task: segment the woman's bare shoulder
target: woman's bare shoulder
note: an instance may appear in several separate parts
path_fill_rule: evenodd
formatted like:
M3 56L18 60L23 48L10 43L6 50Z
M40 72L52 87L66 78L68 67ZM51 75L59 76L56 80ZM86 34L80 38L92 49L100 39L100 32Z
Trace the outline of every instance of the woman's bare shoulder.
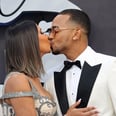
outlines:
M8 79L5 80L7 80L5 84L5 92L12 92L25 91L30 91L31 89L26 75L22 73L17 73L19 72L15 73L12 73L7 76Z

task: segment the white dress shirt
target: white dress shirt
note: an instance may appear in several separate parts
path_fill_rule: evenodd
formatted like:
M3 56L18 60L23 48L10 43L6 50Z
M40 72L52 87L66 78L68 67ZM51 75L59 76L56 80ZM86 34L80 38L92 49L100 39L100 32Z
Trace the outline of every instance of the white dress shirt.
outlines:
M89 49L89 45L85 50L79 57L74 60L74 61L79 60L81 63L81 69L75 65L73 65L70 69L66 71L66 81L67 95L69 103L69 107L70 106L76 102L76 98L78 93L77 89L78 91L78 88L80 77L83 67L84 62L86 61L86 57L88 57ZM70 59L69 61L71 61Z
M66 73L66 84L67 88L66 86L67 90L67 94L69 102L69 105L71 105L75 103L77 94L77 90L80 78L81 70L80 68L75 65L73 65L71 69L69 69Z

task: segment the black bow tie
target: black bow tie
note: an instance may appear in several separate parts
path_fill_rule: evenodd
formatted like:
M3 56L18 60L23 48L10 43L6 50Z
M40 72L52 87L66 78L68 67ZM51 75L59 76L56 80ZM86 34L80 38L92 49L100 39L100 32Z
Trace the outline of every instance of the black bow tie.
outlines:
M64 64L67 70L69 69L74 65L78 66L81 70L81 65L80 61L76 60L78 61L72 62L68 61L64 61Z

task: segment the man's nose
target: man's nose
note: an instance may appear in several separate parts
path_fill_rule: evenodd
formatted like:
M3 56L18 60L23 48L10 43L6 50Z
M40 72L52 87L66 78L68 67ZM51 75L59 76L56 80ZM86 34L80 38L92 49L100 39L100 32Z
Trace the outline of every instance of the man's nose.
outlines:
M48 40L53 40L54 37L52 33L50 33L48 37Z

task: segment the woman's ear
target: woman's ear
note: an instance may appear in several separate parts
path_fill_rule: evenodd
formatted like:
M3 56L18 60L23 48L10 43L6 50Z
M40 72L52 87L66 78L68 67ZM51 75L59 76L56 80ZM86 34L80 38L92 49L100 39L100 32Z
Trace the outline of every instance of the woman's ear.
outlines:
M81 30L79 29L77 29L74 34L73 39L73 40L77 40L80 39L81 35Z

